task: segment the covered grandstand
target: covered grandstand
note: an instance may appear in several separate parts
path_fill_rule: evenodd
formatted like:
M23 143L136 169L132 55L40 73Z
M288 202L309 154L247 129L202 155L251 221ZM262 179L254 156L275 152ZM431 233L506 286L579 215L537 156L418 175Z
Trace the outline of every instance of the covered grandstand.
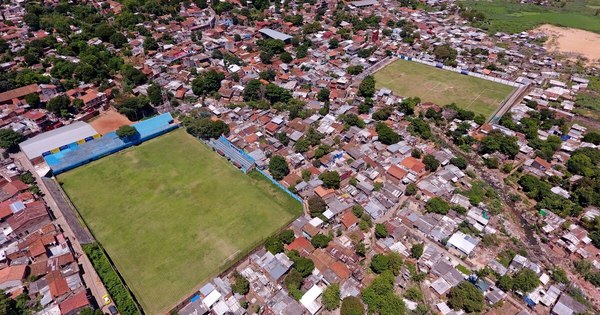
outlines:
M87 123L78 121L68 125L40 134L25 141L20 143L19 145L21 149L25 154L29 160L33 160L40 157L40 156L47 155L53 152L59 152L63 146L76 142L88 139L91 139L95 136L99 136L95 129Z
M59 150L48 154L44 154L44 159L55 175L56 175L127 148L158 136L170 131L178 127L174 122L169 112L155 117L133 124L140 136L133 141L129 141L119 138L115 132L110 132L103 136L97 136L90 139L86 139L65 144L61 146Z
M221 155L229 159L234 165L240 169L245 173L250 172L255 166L255 160L242 150L238 148L226 139L226 138L222 136L217 139L212 139L207 142L208 145Z

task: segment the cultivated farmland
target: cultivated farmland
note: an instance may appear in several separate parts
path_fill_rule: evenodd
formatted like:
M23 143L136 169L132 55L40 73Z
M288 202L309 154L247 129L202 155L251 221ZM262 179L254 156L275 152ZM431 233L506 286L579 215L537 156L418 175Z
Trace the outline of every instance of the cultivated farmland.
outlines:
M420 97L423 102L432 102L441 106L454 103L461 108L483 115L488 118L500 104L515 89L510 86L437 68L411 61L398 60L374 74L377 88L385 87L390 89L400 96L411 97Z
M182 130L178 130L60 175L58 179L98 241L105 249L146 313L151 314L165 313L180 299L189 294L203 282L216 274L302 212L300 204L257 173L244 174L206 146Z

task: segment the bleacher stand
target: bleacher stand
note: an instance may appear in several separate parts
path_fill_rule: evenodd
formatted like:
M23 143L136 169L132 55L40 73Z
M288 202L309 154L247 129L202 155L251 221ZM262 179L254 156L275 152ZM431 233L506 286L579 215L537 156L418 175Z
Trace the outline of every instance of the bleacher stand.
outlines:
M221 155L227 157L231 162L233 164L240 169L245 173L246 173L254 169L255 165L254 159L240 149L239 149L225 138L222 136L217 139L212 139L207 142L208 145Z

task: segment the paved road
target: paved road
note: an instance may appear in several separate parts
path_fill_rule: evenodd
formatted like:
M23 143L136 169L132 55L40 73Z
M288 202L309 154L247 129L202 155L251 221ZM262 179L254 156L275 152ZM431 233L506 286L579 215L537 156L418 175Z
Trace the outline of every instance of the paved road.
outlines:
M73 225L85 230L83 235L88 243L95 241L90 233L82 227L70 206L66 207L60 207L58 203L54 198L54 194L47 188L47 180L39 177L30 161L21 153L13 156L23 168L30 171L34 176L42 193L44 194L43 199L52 211L55 217L55 222L61 229L65 237L69 239L77 259L83 271L82 276L86 286L90 291L95 299L98 306L100 306L102 311L108 313L108 305L104 305L103 296L108 294L108 293L96 271L88 258L85 254L82 248L79 240L68 222L63 209L70 209L72 218L78 223ZM61 194L63 202L67 202ZM78 233L82 233L80 230Z
M42 178L42 180L52 198L55 202L60 210L70 228L73 232L75 237L79 242L81 244L90 244L95 242L90 232L83 226L70 202L66 198L62 190L57 182L50 178Z

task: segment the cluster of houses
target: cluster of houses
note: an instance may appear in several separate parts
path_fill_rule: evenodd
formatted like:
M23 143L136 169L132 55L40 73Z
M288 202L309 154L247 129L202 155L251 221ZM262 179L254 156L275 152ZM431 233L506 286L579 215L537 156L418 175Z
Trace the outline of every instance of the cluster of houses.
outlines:
M266 314L315 314L323 309L322 296L325 286L340 283L341 297L357 296L372 277L361 262L364 258L356 254L358 244L365 244L371 253L397 252L409 259L412 245L424 243L424 254L414 261L420 270L428 273L429 300L445 315L453 312L445 302L446 292L463 281L472 281L484 294L490 306L505 300L516 305L519 314L527 314L539 306L558 315L577 313L583 308L550 279L541 267L517 255L507 267L490 257L481 262L481 237L497 233L499 217L492 215L485 203L473 204L465 194L475 183L469 175L449 161L456 155L406 131L409 123L399 111L393 111L385 123L403 138L390 146L380 142L371 113L404 100L387 89L377 89L370 114L359 111L358 82L397 54L435 62L434 48L445 43L457 51L455 65L460 69L529 86L522 103L509 109L516 122L529 114L528 100L553 111L557 117L572 118L576 95L587 88L588 80L578 75L567 77L562 72L564 64L548 55L536 41L543 36L535 33L489 34L473 27L453 13L453 1L426 1L440 10L424 10L399 7L396 0L366 0L348 2L322 1L294 5L290 12L301 14L304 20L300 25L287 21L281 10L271 7L263 12L264 19L254 22L238 11L218 14L212 9L181 5L178 20L166 15L141 24L159 44L156 50L143 49L149 37L132 31L127 43L130 60L151 82L131 88L134 95L146 95L153 82L180 105L175 109L184 115L202 107L231 128L226 140L249 155L260 169L267 170L271 155L285 156L291 172L279 182L306 201L316 196L325 202L327 210L317 217L300 216L291 226L297 238L285 248L313 261L316 269L302 284L303 297L296 301L287 292L282 281L293 265L286 253L273 254L263 249L253 253L235 269L250 282L250 293L244 299L231 291L231 276L213 278L179 310L180 314L243 314L242 300L261 305ZM0 210L6 244L17 247L27 263L14 265L15 274L24 271L16 290L28 285L28 294L41 294L44 308L59 307L76 296L83 287L73 266L73 257L59 231L54 227L42 202L21 190L2 201L8 205ZM84 104L73 119L85 121L110 106L112 87L122 88L118 76L107 90L85 83L68 90L49 84L32 84L0 93L0 125L28 136L73 122L27 102L26 96L37 93L42 104L61 94ZM553 133L563 136L562 149L551 162L538 158L524 136L493 121L482 126L470 121L470 134L479 139L494 129L518 138L520 153L515 160L528 172L540 175L558 175L554 165L568 161L568 152L591 145L581 141L586 128L576 124L564 135L556 126L539 134L541 140ZM286 112L242 106L244 88L251 79L261 79L261 73L274 72L271 82L291 92L294 99L306 102L300 116L291 118ZM542 285L518 302L484 278L473 278L471 272L488 265L501 275L529 267L539 275ZM552 243L553 250L594 260L599 255L583 228L573 225L563 231L561 218L546 212L547 232L561 230ZM0 35L14 53L22 50L26 42L50 35L46 31L30 32L23 22L23 5L14 2L1 8L5 21L0 23ZM296 57L294 39L308 23L319 22L319 30L304 35L312 44L306 55L286 62L275 56L269 65L261 61L258 41L267 38L283 40L287 52ZM199 101L191 86L196 74L212 69L226 74L217 93ZM380 27L357 29L342 37L340 29L352 29L350 21L335 22L331 17L339 5L362 17L378 16ZM389 236L375 239L352 209L359 204L371 220L385 225ZM452 210L443 215L424 211L424 203L436 197L467 210L463 215ZM315 131L321 136L320 145L300 153L293 146ZM120 14L123 5L115 1L91 1L103 13ZM310 241L314 236L331 232L336 235L326 248L315 249ZM319 175L335 170L340 176L340 189L328 188ZM17 71L23 67L20 58L0 64L1 71ZM352 113L365 122L365 127L349 126L341 118ZM422 157L431 154L441 166L435 170L428 170ZM395 282L403 290L410 278L405 269ZM16 180L5 183L6 190L28 189ZM47 55L66 60L73 58L49 49ZM329 89L329 102L318 99L319 90ZM93 38L88 45L105 45L118 52L112 45ZM349 67L363 67L362 74L350 74ZM552 191L562 196L569 193L555 186ZM52 269L43 274L39 259ZM408 187L416 186L417 193L406 196ZM35 271L35 281L25 281L25 277ZM586 212L591 218L600 214L596 209ZM456 129L460 121L450 122L450 130ZM161 41L165 34L171 38L170 44ZM16 253L6 249L6 258ZM409 307L416 307L414 301L406 301Z
M0 291L14 299L24 301L23 307L37 311L41 314L60 314L65 315L76 314L83 309L92 307L85 284L82 279L80 266L71 245L59 227L53 221L46 205L40 197L32 192L32 186L21 181L19 168L8 160L2 163L2 177L0 184Z

